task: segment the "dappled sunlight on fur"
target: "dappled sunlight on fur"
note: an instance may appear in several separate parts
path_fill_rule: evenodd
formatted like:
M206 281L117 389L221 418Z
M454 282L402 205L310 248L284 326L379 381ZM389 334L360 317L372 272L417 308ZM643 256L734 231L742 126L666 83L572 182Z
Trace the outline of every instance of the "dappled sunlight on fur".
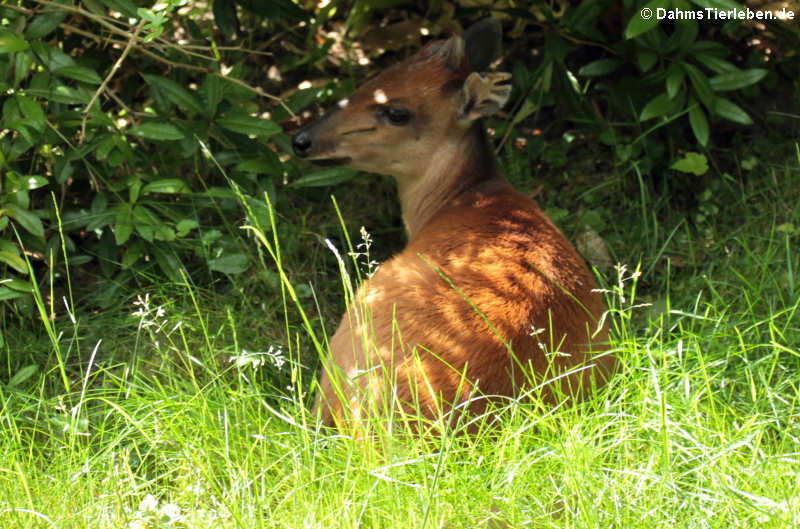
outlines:
M348 104L299 132L294 141L298 154L313 160L344 160L352 167L395 176L409 240L406 249L383 265L361 286L330 343L331 356L323 361L319 401L324 422L346 428L378 412L390 417L399 412L441 418L457 407L479 415L493 399L539 388L542 397L554 403L602 384L613 369L614 357L607 353L607 329L600 323L606 308L592 275L575 249L530 198L512 189L500 171L479 119L496 111L508 97L507 74L481 74L491 59L466 57L465 50L480 50L499 37L499 27L491 21L468 31L469 46L459 37L429 44L415 56L391 68L365 84L348 99Z

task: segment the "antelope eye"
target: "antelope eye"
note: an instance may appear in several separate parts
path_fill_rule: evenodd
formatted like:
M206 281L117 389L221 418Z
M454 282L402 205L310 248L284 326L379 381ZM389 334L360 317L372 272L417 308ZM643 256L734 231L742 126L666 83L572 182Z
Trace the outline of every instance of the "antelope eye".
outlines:
M389 106L381 108L380 115L391 124L397 126L402 126L409 122L412 113L407 109L400 107L387 107Z

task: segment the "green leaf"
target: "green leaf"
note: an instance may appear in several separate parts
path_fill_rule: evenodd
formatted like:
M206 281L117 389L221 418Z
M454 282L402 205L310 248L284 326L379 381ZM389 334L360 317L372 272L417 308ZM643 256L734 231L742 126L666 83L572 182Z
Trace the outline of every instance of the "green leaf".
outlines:
M28 49L29 43L14 33L4 28L0 28L0 54L16 52Z
M46 118L45 113L39 104L32 98L19 94L15 95L15 99L22 113L26 119L26 124L39 132L43 131L46 125Z
M151 193L174 194L188 191L188 187L185 182L179 179L162 179L146 184L141 191L142 194Z
M707 146L709 135L709 124L705 112L694 98L690 98L689 119L692 130L699 144L704 147Z
M316 187L336 185L351 180L357 174L357 170L341 167L336 167L320 170L304 176L295 181L290 184L291 187Z
M231 131L247 135L268 137L276 134L282 131L281 127L272 121L236 112L216 119L215 122L220 126Z
M128 189L129 193L129 202L131 205L135 204L138 200L143 184L141 179L137 176L132 176L129 180L129 185Z
M593 77L602 76L612 72L619 68L625 62L621 60L611 58L613 59L599 59L585 65L578 71L578 75L589 77Z
M16 53L15 57L13 87L18 88L23 80L31 73L31 67L33 60L29 54L25 53Z
M212 186L207 189L202 195L207 198L222 199L237 200L239 199L239 195L231 189L217 186Z
M236 32L239 26L236 10L236 6L234 0L214 0L212 10L214 16L214 20L221 31L226 37L231 38Z
M201 237L201 241L205 246L209 246L213 244L222 237L222 233L218 229L213 229L202 233Z
M730 52L726 46L718 42L712 41L696 41L690 45L688 51L690 56L698 57L702 55L715 56L713 57L721 58L727 56Z
M101 137L97 144L95 151L95 158L99 161L105 160L110 152L117 144L115 134L111 133L107 133Z
M177 223L176 228L178 237L184 237L194 229L198 228L199 224L196 220L190 219L183 219Z
M706 75L693 65L682 61L680 64L689 77L694 88L695 92L700 100L707 108L712 109L714 108L715 95Z
M0 285L0 301L5 301L18 298L25 297L27 294L17 291L8 288Z
M64 66L52 71L55 75L72 79L94 85L98 85L103 81L95 71L88 68L76 65L71 65L69 66Z
M67 10L58 10L51 12L42 14L35 17L33 19L28 25L25 31L25 38L32 40L41 38L51 33L63 20L67 14Z
M104 5L113 10L121 13L129 18L137 18L137 10L135 5L129 0L101 0Z
M165 250L159 245L151 245L151 251L159 267L171 280L177 283L182 281L180 271L182 267L181 263L173 251L169 250Z
M35 236L44 239L44 229L41 220L34 214L26 210L21 208L15 204L7 203L0 212L4 212L7 215L12 218L23 228L28 232Z
M113 232L109 231L103 231L99 239L98 243L94 248L94 254L96 255L100 269L106 277L111 277L116 271L116 266L120 258L120 248L115 242Z
M714 72L718 74L735 71L739 70L731 63L713 55L703 53L694 55L695 59Z
M710 86L716 91L727 91L736 90L757 83L766 76L768 70L756 68L745 70L737 70L723 73L709 79Z
M69 87L64 85L60 85L55 87L44 89L29 88L25 91L28 95L37 96L52 102L68 104L88 104L92 96L90 92L83 86Z
M152 75L142 74L142 76L150 86L162 92L168 100L174 104L197 114L202 114L204 109L197 98L187 89L174 81L166 78Z
M22 140L24 140L24 143L20 141L16 142L15 146L22 150L12 153L10 153L12 160L17 158L18 156L32 147L37 143L39 136L33 134L32 127L26 126L26 122L24 119L8 123L9 128L13 129L19 132Z
M142 18L146 20L156 26L159 26L163 24L165 20L165 16L161 12L157 13L150 9L144 8L137 8L137 15Z
M22 191L30 191L47 185L48 181L46 178L36 175L21 175L13 171L6 172L6 192L15 193Z
M136 224L135 229L139 236L143 239L149 243L153 243L155 239L155 231L153 226L144 224Z
M704 9L709 8L714 8L725 11L732 10L742 10L742 4L733 0L693 0L693 3L700 7Z
M728 99L717 97L714 109L715 114L725 119L738 123L746 125L752 124L752 120L746 112L740 107Z
M657 26L659 22L656 16L657 8L668 8L670 5L670 0L653 0L635 12L627 25L624 34L624 39L631 39ZM649 17L643 16L649 13Z
M706 156L700 153L694 152L687 152L683 158L673 163L670 167L671 168L684 173L694 174L694 175L699 176L708 171L708 165Z
M10 387L16 387L22 384L33 376L39 372L39 366L35 364L30 364L19 369L9 380L7 385Z
M140 257L145 253L144 251L145 247L141 240L136 240L130 244L130 245L123 255L121 265L123 269L128 269L139 260Z
M244 272L249 266L249 260L246 254L237 253L210 260L208 265L211 270L228 274L238 274Z
M149 242L156 240L170 241L175 239L175 234L173 229L163 222L159 216L152 210L140 204L135 207L133 211L133 221L136 232L143 238Z
M277 18L284 17L299 21L308 19L308 14L291 0L237 0L237 3L244 8L268 19L273 20ZM374 1L370 4L372 8L391 7L400 2L394 1L382 6L380 2Z
M640 120L645 121L649 119L666 115L670 110L672 103L666 93L661 93L646 104L640 115Z
M100 2L99 0L82 0L81 4L92 13L102 16L106 16L107 14L106 10Z
M158 141L181 140L186 136L176 127L170 124L154 122L148 122L131 128L128 132L133 135L146 139Z
M561 21L564 27L570 28L571 31L575 31L593 40L603 42L606 40L606 36L596 28L597 22L606 11L608 7L601 2L599 2L589 0L570 5L570 8L565 10L564 17ZM525 14L530 17L530 11Z
M27 265L24 259L19 255L15 253L8 250L0 250L0 261L6 264L18 272L24 274L28 273Z
M271 157L270 155L257 157L244 160L235 165L235 169L241 171L258 174L281 174L284 169L277 157L273 153Z
M69 159L62 157L56 160L54 173L57 184L63 184L71 177L74 172L74 166Z
M742 168L749 171L754 169L758 165L759 159L752 155L742 160L741 163Z
M120 148L114 149L109 153L108 159L108 163L109 167L114 168L118 167L126 162L130 162L135 163L132 155L127 145L125 150L120 150Z
M642 50L637 53L637 60L640 69L643 73L649 71L655 64L657 62L658 56L654 53L650 51Z
M75 59L70 55L58 47L52 46L45 42L40 40L30 42L31 50L35 56L38 63L47 70L51 72L63 67L76 65Z
M98 215L104 213L108 208L108 195L102 191L98 191L94 196L90 207L90 211L92 215Z
M154 236L155 240L170 242L176 240L176 234L174 229L162 222L159 222L154 228Z
M37 175L23 175L24 183L24 190L33 190L38 189L47 185L49 181L44 177Z
M70 257L69 262L70 266L79 267L86 264L90 263L94 260L94 256L90 255L82 254L77 254Z
M684 72L680 67L673 63L667 70L666 85L667 94L670 99L674 99L679 90L684 77Z
M668 44L665 50L660 50L666 53L671 53L675 51L686 51L696 39L699 31L698 23L694 20L684 20L675 22L675 28L668 40ZM678 5L672 5L679 9L690 9L689 5L682 6Z
M85 232L91 232L112 224L114 221L118 212L112 208L112 209L96 214L88 216L83 220L86 224Z
M2 282L3 285L16 291L30 294L34 292L34 287L30 281L25 281L18 279L4 279Z
M213 117L217 113L217 108L223 97L223 82L219 77L208 74L204 79L202 89L206 105L206 116Z
M113 231L117 245L119 246L125 243L130 237L133 231L134 226L133 225L131 208L126 204L121 204L118 208Z
M523 121L535 112L542 108L542 104L538 101L534 101L531 97L526 97L522 105L519 109L514 115L511 124L512 126Z

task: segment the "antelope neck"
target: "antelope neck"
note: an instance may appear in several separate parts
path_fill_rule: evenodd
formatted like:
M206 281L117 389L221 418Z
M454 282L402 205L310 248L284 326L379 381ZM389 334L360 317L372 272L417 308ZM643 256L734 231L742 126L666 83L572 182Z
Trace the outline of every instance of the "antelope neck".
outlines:
M404 223L410 240L440 210L474 188L493 180L505 181L486 135L483 123L479 121L471 126L460 139L447 143L436 150L434 156L418 169L416 174L396 178Z

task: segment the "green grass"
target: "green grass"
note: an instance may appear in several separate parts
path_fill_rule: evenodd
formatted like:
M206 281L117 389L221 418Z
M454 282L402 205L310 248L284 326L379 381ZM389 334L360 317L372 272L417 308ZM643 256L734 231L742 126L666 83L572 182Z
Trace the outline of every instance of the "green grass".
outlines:
M590 399L550 410L514 401L499 411L501 423L472 435L433 434L422 437L380 434L361 441L319 430L306 408L316 360L308 328L324 343L320 321L331 312L314 302L341 295L341 285L330 279L317 294L292 273L291 255L281 256L309 322L303 321L289 291L277 287L267 309L240 285L227 297L191 286L165 287L121 301L125 314L84 313L50 322L47 315L26 322L3 320L4 381L0 386L0 527L31 528L300 528L532 528L754 528L786 528L800 525L800 253L800 196L796 166L770 168L737 181L722 179L688 221L643 193L629 201L603 234L628 269L605 272L613 341L621 364L610 385ZM641 278L632 274L640 260Z

